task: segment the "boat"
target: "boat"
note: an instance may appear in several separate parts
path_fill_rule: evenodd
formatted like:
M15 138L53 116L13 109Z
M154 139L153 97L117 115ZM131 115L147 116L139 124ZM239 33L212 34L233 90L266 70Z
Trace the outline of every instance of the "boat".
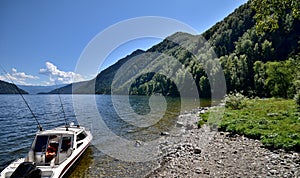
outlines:
M89 146L92 140L92 135L90 131L84 127L78 125L74 125L74 122L69 123L65 113L62 101L59 93L59 98L61 106L65 121L65 125L48 130L43 130L43 129L38 119L28 104L19 88L18 88L10 77L9 78L13 84L37 123L39 129L36 134L35 138L26 157L18 159L14 161L3 170L0 175L0 178L60 178L64 176L76 162ZM0 66L5 73L7 73L4 68L0 64Z
M35 138L26 157L18 159L14 161L1 172L0 178L59 178L63 177L74 164L91 144L92 136L91 132L83 127L70 123L69 126L62 126L52 129L48 130L44 130L40 129L36 134Z

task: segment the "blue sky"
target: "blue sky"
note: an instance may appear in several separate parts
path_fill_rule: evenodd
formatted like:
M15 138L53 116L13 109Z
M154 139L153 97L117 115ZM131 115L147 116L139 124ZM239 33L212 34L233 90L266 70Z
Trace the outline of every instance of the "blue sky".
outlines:
M78 80L90 79L94 76L92 74L85 76L77 74L74 71L79 58L88 43L98 34L109 27L119 22L133 18L145 16L155 16L171 18L182 22L192 27L200 34L225 17L235 9L246 2L246 0L188 0L184 1L180 0L153 0L149 1L133 0L122 1L112 0L91 0L87 1L81 0L47 0L43 1L37 0L1 0L0 5L0 62L3 67L9 74L1 70L0 73L0 79L5 80L5 76L10 75L16 84L48 85L52 84L55 76L59 83L68 83L72 81L72 78ZM162 40L160 39L148 38L143 40L137 40L121 46L111 53L105 61L105 66L98 67L102 69L113 63L137 49L147 49Z

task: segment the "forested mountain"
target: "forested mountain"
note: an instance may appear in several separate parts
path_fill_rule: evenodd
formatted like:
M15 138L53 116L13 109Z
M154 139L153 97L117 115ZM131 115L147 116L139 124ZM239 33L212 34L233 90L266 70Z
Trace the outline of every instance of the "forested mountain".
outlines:
M110 94L111 86L112 81L115 73L122 65L133 57L140 54L144 53L144 51L140 50L136 50L136 51L124 58L118 61L118 62L104 70L100 73L97 76L97 77L89 81L79 82L67 85L63 87L53 90L47 94L55 94L59 93L64 94L69 94L73 93L78 94L95 94L93 93L102 94Z
M149 95L157 93L168 96L179 96L182 91L193 90L185 87L186 83L185 81L190 75L195 83L200 97L211 97L210 89L214 81L209 80L210 76L216 76L221 69L224 73L227 87L227 92L238 91L251 96L269 97L272 96L288 98L292 98L299 89L300 73L300 46L300 18L292 15L293 12L283 8L284 13L277 16L277 25L273 28L260 28L260 22L261 14L257 14L259 4L257 0L252 0L237 9L222 21L218 23L201 35L192 35L184 33L176 33L146 51L137 50L114 65L103 71L94 79L90 81L73 84L73 89L74 93L87 93L108 94L112 93L117 94ZM60 93L71 93L72 84L60 89ZM222 68L214 63L221 63ZM51 92L54 94L57 90Z
M28 94L27 92L19 88L16 85L3 81L0 80L0 94L19 94L19 92L20 90L20 93L24 94ZM17 90L19 89L19 91Z

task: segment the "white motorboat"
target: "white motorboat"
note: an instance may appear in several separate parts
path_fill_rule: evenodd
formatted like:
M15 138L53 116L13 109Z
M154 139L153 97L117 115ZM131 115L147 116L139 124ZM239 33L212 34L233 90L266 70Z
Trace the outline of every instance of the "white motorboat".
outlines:
M0 178L59 178L63 177L66 173L79 158L83 154L90 144L92 139L92 135L90 131L80 126L75 126L72 122L69 126L65 126L59 127L49 130L41 130L37 132L34 140L28 154L26 158L17 159L17 160L13 162L1 172Z

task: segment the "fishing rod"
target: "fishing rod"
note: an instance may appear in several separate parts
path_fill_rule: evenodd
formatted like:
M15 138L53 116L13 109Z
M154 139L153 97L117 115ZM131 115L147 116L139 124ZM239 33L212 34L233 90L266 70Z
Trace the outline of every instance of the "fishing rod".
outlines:
M18 92L20 96L21 96L27 107L31 113L38 125L39 130L41 131L43 130L41 125L38 120L36 116L33 112L28 103L24 97L18 86L15 84L10 76L11 75L7 75L7 77L12 83L15 87L15 88ZM0 63L1 70L2 69L5 73L9 74L2 66Z
M64 108L62 102L60 94L60 88L58 88L58 94L61 106L63 113L64 118L66 126L66 131L68 131L68 129L69 125L68 120L66 116ZM55 80L54 81L56 86L58 86Z

